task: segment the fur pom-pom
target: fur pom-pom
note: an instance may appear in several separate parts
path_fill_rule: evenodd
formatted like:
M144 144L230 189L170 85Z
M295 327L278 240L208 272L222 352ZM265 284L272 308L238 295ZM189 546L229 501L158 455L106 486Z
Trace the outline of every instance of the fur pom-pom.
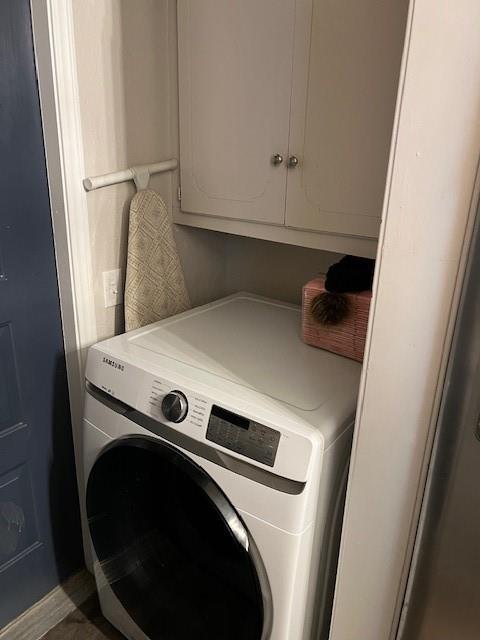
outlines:
M310 311L313 318L319 323L325 325L334 325L339 323L347 317L349 310L349 301L347 296L338 293L322 292L313 299L310 306Z

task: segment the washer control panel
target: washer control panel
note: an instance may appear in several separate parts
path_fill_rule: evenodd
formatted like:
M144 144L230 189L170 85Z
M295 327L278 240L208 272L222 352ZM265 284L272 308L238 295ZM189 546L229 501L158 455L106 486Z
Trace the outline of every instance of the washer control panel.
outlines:
M149 386L150 391L147 402L148 406L147 413L157 420L177 424L179 429L191 437L208 440L222 447L270 467L275 466L281 435L280 431L211 403L199 394L187 392L184 388L175 388L172 383L156 377Z
M195 383L184 375L179 373L170 379L139 365L134 365L120 355L104 350L98 345L89 350L86 376L89 383L138 412L201 443L226 451L275 471L277 475L304 483L309 476L314 450L321 450L323 440L316 427L302 417L292 419L290 410L283 414L280 405L275 417L272 413L270 400L263 406L255 395L255 402L249 403L247 396L239 405L232 394L221 387L216 391L204 383Z
M230 450L269 466L274 466L281 433L266 426L233 413L214 404L210 414L206 435L207 439Z

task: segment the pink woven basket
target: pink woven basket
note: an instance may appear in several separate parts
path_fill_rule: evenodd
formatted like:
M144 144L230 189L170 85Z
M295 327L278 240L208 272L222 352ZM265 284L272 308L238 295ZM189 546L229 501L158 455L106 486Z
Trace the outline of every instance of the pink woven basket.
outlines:
M337 325L327 326L320 324L311 316L310 309L312 300L320 293L325 292L324 277L317 277L303 286L303 338L307 344L330 351L357 361L363 361L370 304L372 293L368 291L352 294L345 294L349 300L349 313L347 318Z

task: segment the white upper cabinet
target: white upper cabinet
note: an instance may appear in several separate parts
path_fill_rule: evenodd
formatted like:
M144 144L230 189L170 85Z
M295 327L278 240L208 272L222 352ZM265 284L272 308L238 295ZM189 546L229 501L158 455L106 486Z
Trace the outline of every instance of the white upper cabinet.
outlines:
M297 6L289 152L298 158L297 168L289 171L286 214L286 224L290 226L358 236L377 237L380 223L404 36L407 2L398 0L299 0Z
M407 0L178 0L181 198L181 211L216 217L217 223L203 217L205 227L268 238L267 231L254 224L246 233L247 221L283 227L271 230L273 240L313 245L312 234L370 240L378 237L408 5ZM281 157L275 165L272 160L276 153ZM202 222L186 222L201 227Z
M186 211L283 225L285 218L286 172L283 165L273 165L272 156L276 154L286 157L288 150L295 1L289 0L178 0L180 122L182 209Z

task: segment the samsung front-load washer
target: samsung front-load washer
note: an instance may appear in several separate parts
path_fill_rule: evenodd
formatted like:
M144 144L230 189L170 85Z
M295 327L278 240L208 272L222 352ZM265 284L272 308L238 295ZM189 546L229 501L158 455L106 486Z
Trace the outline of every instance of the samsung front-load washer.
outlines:
M360 371L360 364L304 344L300 338L301 313L298 307L245 294L238 294L98 344L89 350L83 442L84 504L87 561L96 578L102 610L107 618L130 640L315 640L327 637L343 498Z

